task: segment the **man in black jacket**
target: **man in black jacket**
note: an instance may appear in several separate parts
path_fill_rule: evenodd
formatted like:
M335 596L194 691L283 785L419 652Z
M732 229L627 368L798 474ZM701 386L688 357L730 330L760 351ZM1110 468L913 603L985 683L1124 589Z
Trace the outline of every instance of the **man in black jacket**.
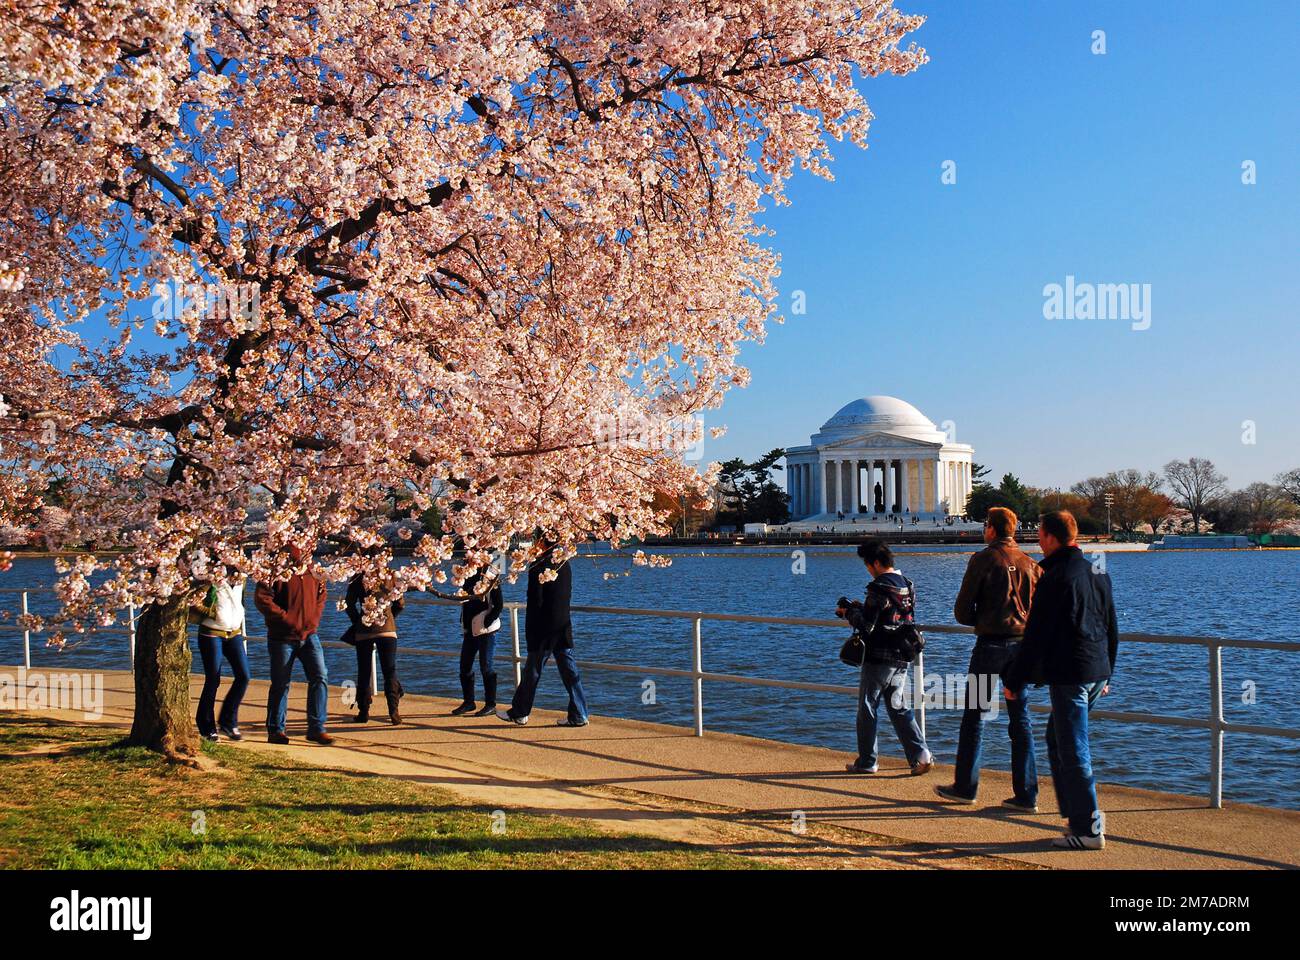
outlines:
M840 598L835 615L847 620L860 635L865 649L859 677L856 729L858 749L855 760L845 765L848 773L873 774L877 772L879 710L882 699L914 776L930 772L933 759L913 712L907 704L907 682L910 657L899 650L892 638L902 625L914 623L915 594L913 584L895 569L892 551L882 540L872 539L860 545L857 552L874 579L867 585L865 600L860 602Z
M1019 653L1003 671L1004 693L1009 700L1027 683L1048 684L1052 709L1046 732L1048 754L1059 810L1069 822L1069 831L1052 842L1055 846L1073 850L1104 848L1104 817L1098 806L1088 736L1088 711L1107 689L1117 655L1118 629L1110 576L1086 558L1076 543L1077 524L1068 510L1042 515L1038 537L1044 553L1043 574L1037 584Z
M588 725L587 706L573 651L573 640L570 613L572 574L568 561L556 563L554 545L548 545L543 553L530 564L528 575L525 634L527 657L522 672L521 683L515 691L511 708L496 715L504 721L521 725L528 722L541 672L548 659L553 656L569 697L567 716L558 726L581 727Z

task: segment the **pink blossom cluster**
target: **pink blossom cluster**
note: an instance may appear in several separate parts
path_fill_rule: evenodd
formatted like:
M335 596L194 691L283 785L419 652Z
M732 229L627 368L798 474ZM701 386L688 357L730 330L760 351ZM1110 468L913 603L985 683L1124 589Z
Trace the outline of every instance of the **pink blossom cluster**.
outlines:
M311 562L332 580L366 570L394 592L456 582L506 552L515 572L547 542L566 556L588 538L617 542L667 529L654 492L703 496L709 478L663 445L610 441L598 424L629 412L666 430L720 404L727 389L747 382L737 352L773 319L778 261L757 218L798 166L824 176L831 139L865 144L871 113L853 78L912 71L926 58L905 36L921 23L882 0L485 2L102 0L66 5L7 0L0 4L0 164L0 248L0 376L6 409L0 428L0 522L39 530L50 504L66 511L62 539L122 551L108 560L80 558L62 572L60 594L71 629L103 622L107 613L191 590L195 580L272 579ZM437 504L445 532L418 540L412 562L384 576L392 557L372 522L398 490L410 496L413 516ZM257 320L197 309L153 320L149 301L157 286L252 285ZM289 546L341 545L319 561L293 561ZM265 533L249 542L249 515L265 500Z

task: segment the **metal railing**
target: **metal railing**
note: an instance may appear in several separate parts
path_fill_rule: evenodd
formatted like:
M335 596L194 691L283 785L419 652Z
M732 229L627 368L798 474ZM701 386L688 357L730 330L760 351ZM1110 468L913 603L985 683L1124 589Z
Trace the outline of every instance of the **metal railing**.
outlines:
M1208 730L1211 736L1209 806L1221 809L1223 800L1224 733L1300 739L1300 729L1237 723L1224 719L1222 650L1226 648L1267 650L1300 653L1300 643L1278 641L1138 633L1123 633L1119 639L1124 643L1204 647L1208 654L1209 708L1207 717L1182 717L1130 711L1092 710L1089 717L1119 722ZM705 621L732 622L833 629L843 634L847 628L842 620L577 605L570 607L573 613L687 620L691 622L692 666L691 670L591 661L576 661L582 669L690 679L693 685L694 735L704 736L704 681L856 696L856 686L791 681L704 671L702 626ZM510 616L511 654L497 657L513 663L516 687L520 682L523 662L519 617L523 604L512 601L505 604ZM127 634L133 670L137 620L134 605L130 606L126 628L100 628L94 633ZM457 651L397 647L403 656L459 658ZM942 624L918 625L926 633L972 634L972 628ZM407 603L458 606L456 601L408 594ZM24 641L24 665L30 669L30 630L0 623L0 630L22 630ZM52 592L43 587L33 591L0 587L0 593L21 593L21 611L28 613L28 592ZM923 736L926 728L925 697L917 697L916 716ZM913 679L919 691L924 673L924 653L915 659ZM377 693L377 664L372 650L372 694ZM321 641L327 647L350 648L340 641ZM1034 704L1029 709L1050 714L1050 707ZM265 636L245 635L243 640L265 640Z

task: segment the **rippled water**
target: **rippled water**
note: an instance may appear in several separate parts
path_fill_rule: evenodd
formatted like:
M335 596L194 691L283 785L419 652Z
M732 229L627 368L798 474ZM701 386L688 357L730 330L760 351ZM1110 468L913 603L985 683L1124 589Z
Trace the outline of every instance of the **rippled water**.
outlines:
M667 569L634 568L625 555L594 554L574 560L574 604L830 618L837 595L860 596L868 576L851 549L806 548L806 573L795 573L791 553L772 549L670 550L675 562ZM1105 558L1115 586L1121 631L1300 641L1300 551L1111 553ZM706 682L705 728L853 751L853 701L845 696ZM851 685L856 676L836 658L844 630L704 621L704 669L760 677ZM1094 762L1100 779L1205 796L1208 791L1210 737L1206 731L1099 721L1093 727ZM1208 653L1204 648L1131 643L1122 646L1107 709L1206 717L1209 707ZM1300 653L1227 649L1223 651L1225 716L1239 723L1300 728ZM576 614L574 633L582 660L691 669L691 621ZM1226 734L1224 798L1300 809L1300 742L1288 739ZM655 677L654 703L644 703L643 675L586 670L584 680L592 713L682 725L694 722L690 680ZM902 554L898 566L917 584L920 621L951 624L951 604L969 556L958 551ZM398 622L403 646L458 651L459 631L455 608L411 604ZM34 666L128 667L125 637L104 638L64 651L34 650ZM404 686L413 693L459 696L455 660L407 656L398 663ZM965 673L972 637L935 633L927 644L926 673ZM927 725L931 747L942 761L952 762L959 715L955 710L930 710ZM52 562L28 558L0 577L0 587L27 587L52 582ZM1000 722L986 741L986 765L1005 770L1010 755ZM547 668L539 695L540 707L563 708L565 695L553 668ZM354 676L355 660L350 650L327 650L332 682ZM21 636L0 633L0 662L21 662ZM346 620L330 603L321 634L336 639ZM249 647L255 676L268 676L265 653L256 642ZM884 754L902 756L886 723L880 739ZM51 610L52 597L32 594L32 610ZM1044 716L1034 715L1041 765L1046 766L1041 740ZM0 594L0 609L17 610L17 597ZM263 632L250 598L249 632ZM523 599L523 582L507 587L507 599ZM499 655L509 651L509 627L500 634ZM341 594L341 585L331 585L331 598ZM1253 684L1254 704L1243 694ZM504 688L511 672L501 665Z

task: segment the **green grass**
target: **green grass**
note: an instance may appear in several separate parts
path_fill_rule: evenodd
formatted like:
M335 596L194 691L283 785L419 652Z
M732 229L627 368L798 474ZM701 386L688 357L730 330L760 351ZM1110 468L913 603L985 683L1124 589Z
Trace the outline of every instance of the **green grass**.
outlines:
M377 776L328 770L239 748L205 744L204 753L221 764L217 770L198 771L170 765L145 749L120 746L121 731L105 727L66 725L35 716L0 715L0 866L12 868L106 869L347 868L730 868L754 866L751 860L654 838L603 834L580 821L505 811L505 833L493 833L493 808L462 803L447 792ZM194 831L200 810L207 831Z

